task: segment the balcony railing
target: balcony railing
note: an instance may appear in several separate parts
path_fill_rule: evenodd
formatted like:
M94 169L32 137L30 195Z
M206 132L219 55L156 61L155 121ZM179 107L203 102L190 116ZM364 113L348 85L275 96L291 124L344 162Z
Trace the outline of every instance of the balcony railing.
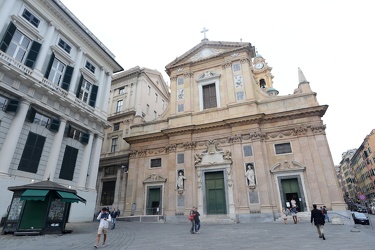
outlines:
M59 93L60 94L65 97L68 95L68 92L65 90L61 88L54 83L53 83L47 79L45 78L43 78L42 81L43 85Z
M9 64L7 65L12 65L19 69L20 70L25 74L27 75L31 75L32 71L33 70L27 67L22 63L18 61L11 57L7 54L2 51L0 51L0 58L7 62Z

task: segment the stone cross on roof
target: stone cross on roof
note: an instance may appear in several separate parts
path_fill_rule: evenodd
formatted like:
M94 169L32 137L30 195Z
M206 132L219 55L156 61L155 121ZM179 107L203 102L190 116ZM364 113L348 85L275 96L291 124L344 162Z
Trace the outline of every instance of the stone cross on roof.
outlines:
M208 39L206 37L206 32L210 31L204 27L202 31L200 32L203 33L204 33L204 39Z

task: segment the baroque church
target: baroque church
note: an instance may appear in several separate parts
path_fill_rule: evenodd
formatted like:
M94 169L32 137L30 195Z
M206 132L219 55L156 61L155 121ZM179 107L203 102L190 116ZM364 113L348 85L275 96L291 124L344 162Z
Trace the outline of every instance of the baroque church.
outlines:
M130 134L123 139L130 144L130 150L124 216L158 215L168 222L186 221L186 216L193 206L197 207L203 221L208 221L212 218L221 218L235 222L273 221L279 218L282 210L295 200L299 211L308 213L314 204L326 207L339 213L345 213L346 209L338 183L322 117L323 117L329 105L320 105L302 71L298 69L299 80L293 93L281 96L273 85L272 69L263 57L256 54L255 48L251 43L236 42L210 41L205 37L201 42L166 66L166 71L170 78L171 95L169 108L155 121L135 123L130 127Z

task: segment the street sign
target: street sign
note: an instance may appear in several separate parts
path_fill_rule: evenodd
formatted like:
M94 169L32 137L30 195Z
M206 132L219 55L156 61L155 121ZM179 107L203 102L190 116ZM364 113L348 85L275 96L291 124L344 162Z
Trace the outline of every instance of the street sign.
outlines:
M360 194L359 197L359 199L363 201L366 200L366 196L364 194Z

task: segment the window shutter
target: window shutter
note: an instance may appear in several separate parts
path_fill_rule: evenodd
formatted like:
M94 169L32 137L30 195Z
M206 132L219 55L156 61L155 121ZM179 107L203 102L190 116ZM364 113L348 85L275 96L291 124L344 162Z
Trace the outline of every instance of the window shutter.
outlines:
M14 99L9 99L3 109L6 112L13 112L13 113L17 112L17 110L19 105L19 101Z
M95 107L96 100L98 91L98 86L96 85L92 85L91 95L90 96L89 105L93 107Z
M32 69L34 68L35 62L39 53L40 47L41 49L41 44L35 41L34 40L31 46L30 50L26 59L25 64L26 66Z
M36 114L36 110L34 108L30 107L27 114L26 119L26 121L32 123L34 120Z
M55 119L51 119L51 122L49 126L49 130L55 132L57 132L59 129L60 124L60 120Z
M40 160L43 150L44 145L46 138L46 137L30 132L29 133L21 158L18 168L18 170L20 170L32 173L36 173L37 171Z
M0 44L0 50L6 52L7 49L17 28L16 27L12 22L10 22L3 38Z
M83 76L81 74L81 76L76 92L76 97L79 98L79 96L82 84L83 80Z
M49 77L50 71L55 58L55 57L54 53L52 53L47 69L44 77L47 78Z
M90 135L87 133L82 133L81 140L80 139L81 143L86 144L88 144L89 139Z
M70 66L67 66L66 70L65 71L64 77L62 82L62 86L61 86L64 90L68 91L69 89L70 84L74 68Z
M71 180L73 180L74 173L77 157L78 153L78 149L68 146L66 146L64 155L63 159L59 176L60 179Z

